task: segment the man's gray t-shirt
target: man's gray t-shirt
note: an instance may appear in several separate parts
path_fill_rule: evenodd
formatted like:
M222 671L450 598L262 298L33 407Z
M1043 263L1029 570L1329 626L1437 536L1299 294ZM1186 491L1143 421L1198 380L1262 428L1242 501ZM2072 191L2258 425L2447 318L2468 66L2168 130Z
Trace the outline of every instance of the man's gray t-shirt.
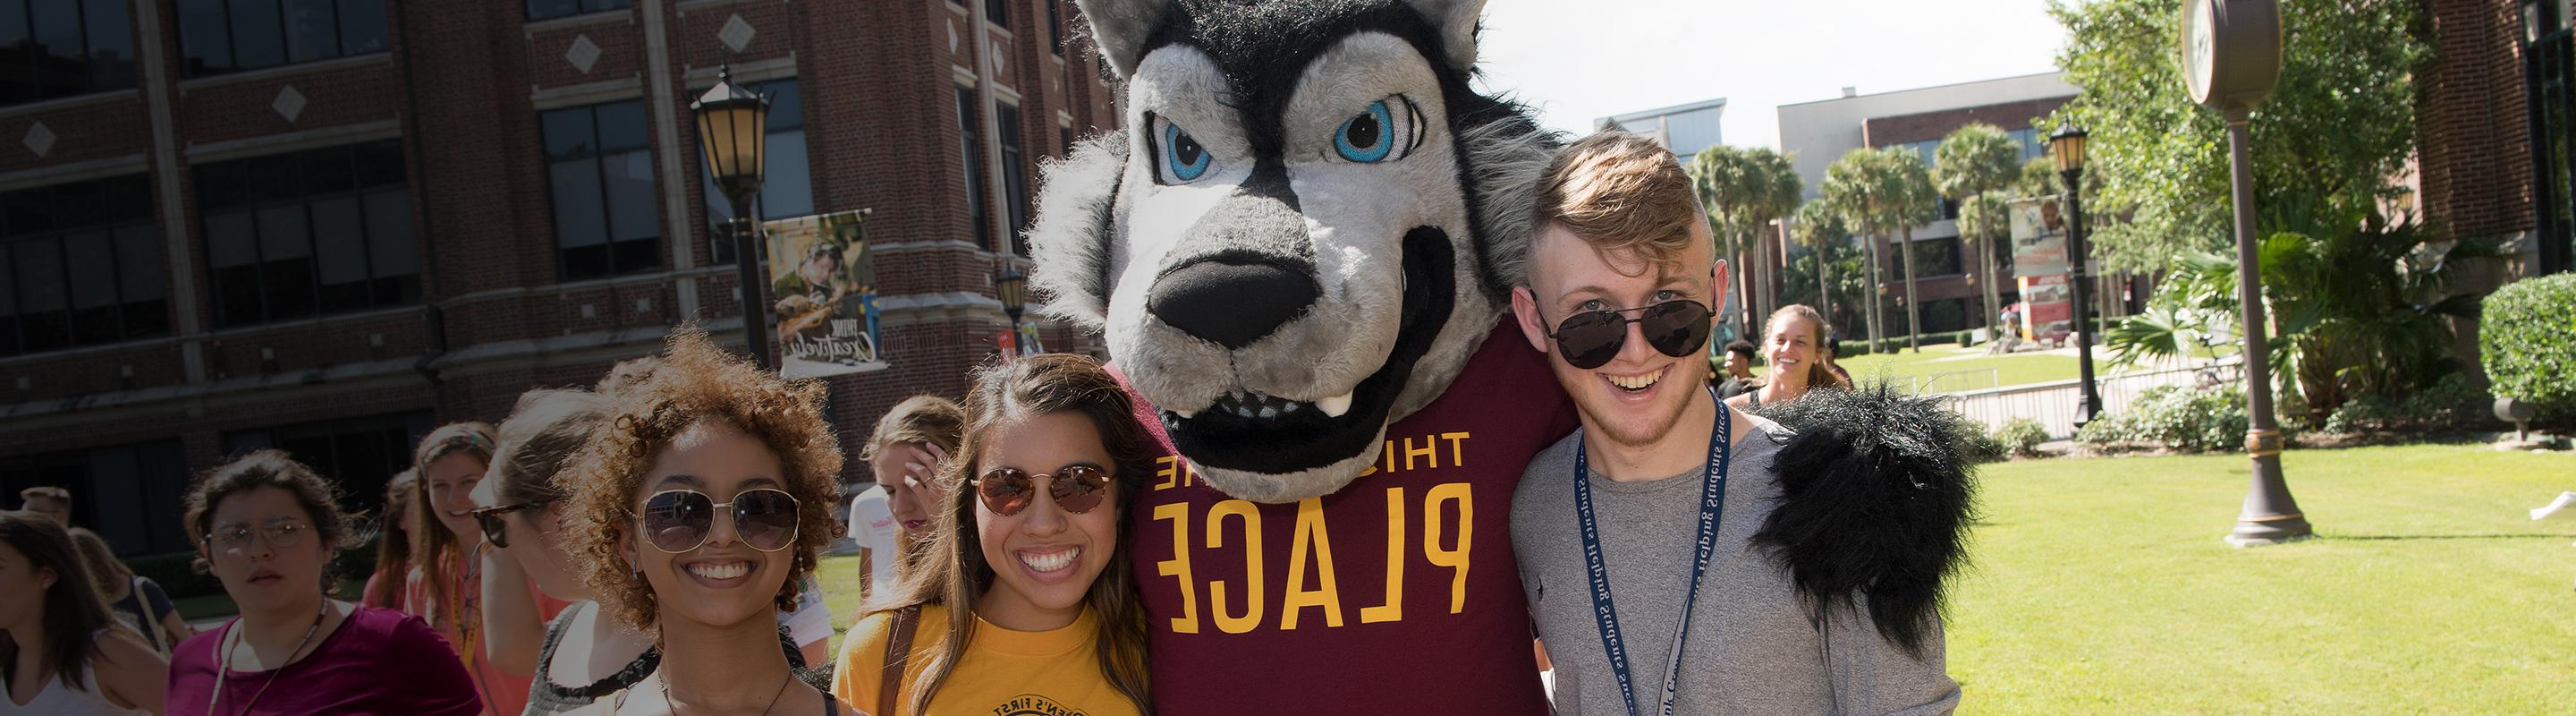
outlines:
M1674 712L1682 714L1938 714L1955 708L1961 689L1946 675L1943 636L1937 626L1926 633L1923 659L1916 659L1878 634L1865 609L1835 609L1820 634L1776 554L1751 543L1781 492L1771 463L1789 431L1768 419L1749 417L1755 425L1733 448L1717 542L1698 594L1682 665ZM1601 545L1640 713L1652 713L1660 699L1675 629L1691 574L1704 470L1695 468L1684 474L1646 482L1613 482L1596 472L1588 477ZM1593 608L1572 483L1579 432L1535 456L1517 490L1512 510L1513 540L1526 594L1554 668L1554 706L1559 714L1625 714L1625 705L1611 670Z

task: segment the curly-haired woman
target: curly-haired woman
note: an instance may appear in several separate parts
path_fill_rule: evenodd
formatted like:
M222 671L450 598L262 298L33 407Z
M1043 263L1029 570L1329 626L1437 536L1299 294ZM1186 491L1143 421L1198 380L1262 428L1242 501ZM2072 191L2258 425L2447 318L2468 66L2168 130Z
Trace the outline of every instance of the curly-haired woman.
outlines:
M1135 417L1127 393L1093 360L1075 355L1044 354L980 369L965 406L969 418L959 456L940 472L929 551L922 565L847 632L833 687L838 696L886 715L939 713L1085 713L1101 716L1149 713L1145 621L1120 539L1123 506L1152 472L1156 446ZM928 625L916 640L914 623Z
M718 350L697 328L684 328L671 336L660 368L640 385L618 389L606 422L559 477L571 500L572 527L564 538L603 613L654 637L664 656L655 674L576 713L644 715L721 713L852 714L796 677L778 642L777 613L796 608L799 581L815 569L818 551L838 537L832 511L842 459L836 437L820 416L823 387L813 382L791 383Z
M416 616L331 599L329 562L338 549L349 547L348 517L341 512L331 484L281 451L263 449L216 468L198 480L186 499L183 525L199 549L198 566L214 575L241 612L237 619L182 643L173 654L168 681L168 713L177 716L201 715L402 713L424 716L469 716L482 710L473 682L447 642Z

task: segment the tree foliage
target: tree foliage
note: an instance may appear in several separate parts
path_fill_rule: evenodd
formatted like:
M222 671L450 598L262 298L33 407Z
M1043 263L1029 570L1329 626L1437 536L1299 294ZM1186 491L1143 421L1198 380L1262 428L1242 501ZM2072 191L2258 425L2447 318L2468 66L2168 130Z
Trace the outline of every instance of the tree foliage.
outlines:
M1877 286L1884 267L1876 238L1897 230L1909 236L1912 226L1933 220L1937 207L1929 175L1918 155L1908 150L1864 147L1850 150L1828 167L1821 191L1826 206L1866 239L1868 285ZM1869 326L1873 352L1885 349L1878 344L1885 332L1881 315L1883 301L1872 299L1863 312ZM1910 250L1903 258L1907 259L1907 281L1911 281ZM1913 301L1908 301L1908 311L1918 310Z
M1710 218L1732 267L1769 266L1761 238L1770 223L1787 217L1798 208L1805 186L1793 167L1792 158L1767 147L1747 148L1719 145L1701 151L1685 167L1692 180L1694 190ZM1751 272L1739 268L1734 288L1742 297L1752 297Z
M1972 123L1953 131L1940 142L1935 152L1934 183L1942 195L1960 203L1958 227L1963 246L1977 257L1983 278L1981 287L1985 300L1980 325L1991 325L2000 304L1999 272L1995 270L1995 248L2008 234L2009 226L2003 193L2019 180L2022 173L2019 146L2002 130L1985 123Z
M2052 0L2049 11L2070 33L2057 64L2081 93L2051 120L2068 119L2089 131L2086 184L2102 186L2098 204L2088 191L2088 213L2129 217L2091 235L2104 268L2129 271L2162 270L2176 257L2221 250L2232 243L2229 153L2223 117L2190 101L2179 73L2177 27L2181 0ZM2285 56L2278 87L2251 115L2251 160L2257 205L2268 206L2306 196L2339 213L2349 209L2379 214L2380 201L2398 191L2391 181L2411 155L2415 132L2413 72L2432 57L2422 38L2420 3L2415 0L2281 0ZM2284 227L2265 225L2260 234L2280 233Z

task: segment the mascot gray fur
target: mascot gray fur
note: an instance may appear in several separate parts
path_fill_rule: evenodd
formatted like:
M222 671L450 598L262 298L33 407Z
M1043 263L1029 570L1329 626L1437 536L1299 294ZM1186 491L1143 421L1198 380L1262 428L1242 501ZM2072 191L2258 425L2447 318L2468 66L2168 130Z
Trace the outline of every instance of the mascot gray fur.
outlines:
M1522 282L1534 187L1560 144L1515 104L1470 90L1481 0L1326 0L1311 2L1077 0L1101 55L1118 80L1126 130L1091 138L1046 170L1032 239L1038 268L1032 278L1053 316L1103 334L1113 361L1196 477L1227 496L1259 503L1328 502L1380 462L1391 426L1451 392L1559 391L1554 383L1495 385L1456 382L1509 309L1508 289ZM1973 485L1949 435L1958 417L1931 402L1881 390L1819 391L1768 414L1797 434L1781 452L1782 496L1757 539L1791 572L1813 620L1865 603L1882 635L1911 652L1938 618L1943 582L1963 564ZM1166 701L1168 602L1147 598L1155 624L1157 700L1168 713L1209 706ZM1448 660L1500 657L1456 654L1426 642L1410 653L1364 655L1373 662L1432 666ZM1274 642L1245 642L1227 667L1263 679ZM1375 712L1367 703L1305 702L1335 712ZM1270 565L1288 561L1286 540L1273 538ZM1154 554L1136 554L1139 577L1152 576Z

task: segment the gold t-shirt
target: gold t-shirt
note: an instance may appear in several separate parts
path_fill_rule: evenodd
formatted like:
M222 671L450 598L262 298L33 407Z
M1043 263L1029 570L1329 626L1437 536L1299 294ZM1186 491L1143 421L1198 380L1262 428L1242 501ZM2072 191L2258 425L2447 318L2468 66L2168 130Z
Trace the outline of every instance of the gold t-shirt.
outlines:
M1139 716L1139 709L1105 679L1094 649L1095 615L1086 609L1074 623L1062 628L1040 632L1012 631L975 617L966 652L932 699L928 716ZM833 693L843 704L872 712L879 707L884 665L893 612L880 612L864 616L847 631L834 671ZM915 716L910 704L924 665L941 647L946 636L948 615L944 606L924 605L916 623L909 656L895 701L895 713L874 716Z

